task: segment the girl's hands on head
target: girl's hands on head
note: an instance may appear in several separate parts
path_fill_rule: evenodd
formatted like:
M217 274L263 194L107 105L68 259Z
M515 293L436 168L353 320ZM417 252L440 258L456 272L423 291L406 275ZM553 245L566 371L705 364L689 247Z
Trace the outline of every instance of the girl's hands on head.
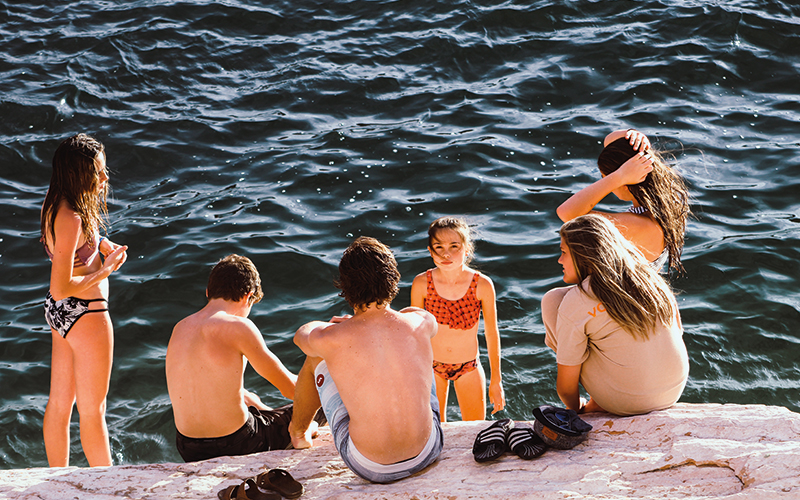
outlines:
M629 129L626 133L625 138L629 140L630 144L634 150L640 152L644 152L650 149L651 145L649 140L646 135L634 129Z
M653 170L653 160L650 156L640 152L632 157L620 166L618 170L614 172L617 176L621 185L633 185L638 184L644 181L649 173Z

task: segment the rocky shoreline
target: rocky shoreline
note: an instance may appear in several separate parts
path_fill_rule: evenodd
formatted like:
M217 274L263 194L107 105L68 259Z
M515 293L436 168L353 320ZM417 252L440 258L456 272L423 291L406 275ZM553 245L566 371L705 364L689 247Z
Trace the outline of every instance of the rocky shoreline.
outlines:
M371 484L352 474L338 456L326 428L312 449L268 452L240 457L225 457L192 464L154 464L91 469L87 468L0 470L0 499L90 500L111 499L216 499L218 491L270 468L284 468L306 487L302 499L416 499L420 500L503 499L618 499L641 498L722 499L800 499L800 415L782 407L753 405L680 404L667 410L634 417L617 417L598 413L584 418L594 427L586 441L571 450L549 450L536 460L524 461L509 452L494 462L479 464L472 459L471 449L476 434L490 424L486 422L457 422L445 424L445 448L439 460L425 471L405 480L386 485Z

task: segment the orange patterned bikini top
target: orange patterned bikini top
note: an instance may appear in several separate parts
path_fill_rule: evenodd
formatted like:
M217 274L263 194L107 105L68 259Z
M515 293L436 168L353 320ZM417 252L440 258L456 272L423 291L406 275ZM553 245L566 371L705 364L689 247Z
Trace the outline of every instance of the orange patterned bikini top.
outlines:
M481 310L481 303L477 297L476 291L479 278L479 274L475 273L469 288L465 295L460 299L455 301L442 298L436 291L432 276L432 270L427 270L427 295L424 302L424 308L435 316L438 323L448 326L453 329L466 330L470 329L478 323Z

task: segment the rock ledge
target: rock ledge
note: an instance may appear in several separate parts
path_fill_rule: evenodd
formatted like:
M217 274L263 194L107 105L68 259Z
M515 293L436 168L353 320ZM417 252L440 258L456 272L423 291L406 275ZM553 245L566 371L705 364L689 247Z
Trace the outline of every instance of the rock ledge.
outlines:
M325 499L386 499L451 500L491 498L498 499L619 499L642 498L720 499L800 499L800 415L785 408L759 405L679 404L670 409L641 416L621 418L599 413L585 418L594 428L586 442L569 451L551 449L537 459L525 462L509 452L493 463L477 464L470 451L476 434L489 424L485 422L454 422L445 425L445 448L439 460L425 471L405 480L387 485L370 484L351 473L340 459L325 428L313 449L268 452L240 457L227 457L189 464L158 464L89 469L85 468L0 470L0 498L57 500L144 499L215 499L219 490L262 472L265 467L286 469L305 486L304 500Z

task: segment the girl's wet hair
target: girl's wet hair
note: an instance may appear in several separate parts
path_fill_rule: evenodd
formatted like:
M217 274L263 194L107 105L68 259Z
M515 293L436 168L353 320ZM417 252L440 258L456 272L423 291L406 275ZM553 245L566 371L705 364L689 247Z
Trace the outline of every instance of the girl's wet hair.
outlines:
M472 238L471 231L466 221L458 217L444 216L435 220L429 225L428 232L428 247L433 249L433 240L441 230L452 230L458 234L466 251L465 264L469 264L472 260L474 256L474 244Z
M79 216L82 223L82 230L86 241L93 241L93 235L101 229L106 229L107 208L106 199L108 191L108 185L98 194L97 188L100 181L95 162L100 153L104 153L104 146L99 140L82 133L68 138L61 142L54 155L50 186L44 202L41 218L41 233L44 238L48 227L50 236L55 240L54 223L57 211L62 201L66 201Z
M651 149L647 152L653 157L653 169L642 183L627 186L636 201L648 210L663 232L665 245L669 255L669 267L683 273L681 257L687 220L690 214L688 190L682 177L672 168L666 164L659 153ZM598 167L603 175L608 175L616 170L624 163L638 153L630 144L628 139L623 137L612 142L605 147L598 158Z
M646 339L658 323L670 324L675 313L672 292L666 282L644 257L642 253L620 233L613 223L604 217L589 213L567 222L560 228L560 236L570 251L580 282L588 278L591 292L605 307L611 317L635 338ZM583 287L579 286L580 291L587 292Z

